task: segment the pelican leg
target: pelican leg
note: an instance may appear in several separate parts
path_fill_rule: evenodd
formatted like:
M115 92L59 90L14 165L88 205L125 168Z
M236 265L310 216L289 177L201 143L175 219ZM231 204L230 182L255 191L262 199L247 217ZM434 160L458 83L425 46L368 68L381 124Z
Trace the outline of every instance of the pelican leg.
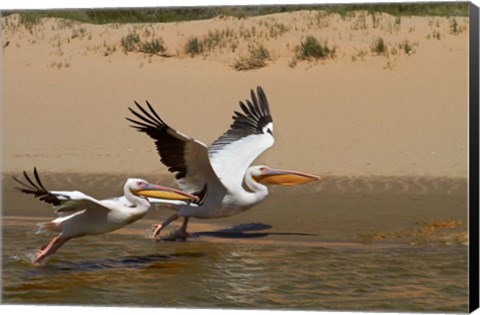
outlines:
M182 226L178 230L174 232L174 236L177 238L181 238L185 239L189 237L191 237L191 235L186 231L189 220L189 217L184 217L184 220Z
M50 242L47 246L43 247L39 250L38 250L36 254L35 259L32 263L37 264L39 263L48 256L56 252L61 246L67 242L71 238L60 238L59 236L55 236Z
M179 218L180 217L176 214L174 214L163 222L164 223L159 224L155 224L152 226L153 234L152 232L152 237L153 239L157 239L162 229L164 228L173 221Z

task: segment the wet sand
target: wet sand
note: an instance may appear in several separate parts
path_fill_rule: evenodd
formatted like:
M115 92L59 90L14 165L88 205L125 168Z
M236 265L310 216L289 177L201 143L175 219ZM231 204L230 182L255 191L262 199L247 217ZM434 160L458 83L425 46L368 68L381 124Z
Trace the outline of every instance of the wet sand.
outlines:
M411 228L420 227L422 223L456 220L463 223L454 229L455 233L466 230L467 214L467 183L465 179L405 177L332 177L322 181L303 186L291 187L271 187L270 194L266 200L255 207L233 217L207 220L192 219L190 226L191 232L212 231L243 223L263 223L273 227L262 232L269 233L309 233L317 236L317 241L329 241L362 242L361 235L374 237L375 232L386 234L405 231ZM120 195L124 182L122 175L90 174L91 175L46 173L41 175L43 183L48 189L55 190L63 189L72 190L78 189L100 199ZM54 217L50 206L24 195L12 188L16 186L9 175L3 177L3 216L10 219L25 217L36 220L42 217L46 220ZM152 207L148 215L134 225L141 227L142 235L147 236L152 223L162 221L173 212L173 206ZM172 180L169 176L160 177L144 176L150 181L169 185ZM128 227L117 233L131 233ZM278 235L274 238L284 239ZM301 237L303 241L309 237Z

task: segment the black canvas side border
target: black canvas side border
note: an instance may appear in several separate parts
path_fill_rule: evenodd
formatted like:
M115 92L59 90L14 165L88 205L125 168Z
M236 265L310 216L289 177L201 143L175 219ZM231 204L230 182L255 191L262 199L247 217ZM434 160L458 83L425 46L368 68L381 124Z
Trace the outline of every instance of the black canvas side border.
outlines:
M479 8L471 2L469 4L469 23L470 27L469 32L469 95L469 145L470 149L469 154L469 311L472 312L479 307Z

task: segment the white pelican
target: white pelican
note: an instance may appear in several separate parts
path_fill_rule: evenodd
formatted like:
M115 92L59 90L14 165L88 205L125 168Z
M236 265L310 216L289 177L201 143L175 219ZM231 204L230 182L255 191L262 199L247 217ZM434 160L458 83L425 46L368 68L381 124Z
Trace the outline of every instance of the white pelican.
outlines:
M34 170L35 182L23 171L27 183L12 177L24 187L17 187L22 193L31 194L40 200L52 205L59 217L52 221L40 225L40 229L61 232L52 239L48 245L38 250L33 263L39 263L48 256L54 253L64 244L71 239L89 235L95 235L107 233L121 228L142 218L147 214L150 204L146 197L160 198L170 200L181 200L186 204L194 200L198 201L198 197L176 190L151 184L144 180L131 178L126 181L124 188L124 196L110 199L98 200L79 191L48 191L41 182L35 167Z
M233 122L229 129L213 143L210 147L171 128L162 120L147 101L148 111L136 102L139 112L129 108L130 112L142 121L127 118L138 131L144 132L154 140L161 162L167 166L169 171L176 174L177 183L181 190L199 196L201 199L196 208L188 205L179 208L178 212L170 217L161 224L153 225L153 238L157 238L163 228L180 217L184 217L183 225L174 235L184 238L188 236L186 229L189 217L202 218L217 218L235 215L250 208L263 200L268 194L268 190L265 184L293 185L311 182L319 179L319 177L304 173L284 170L272 169L266 166L255 166L249 167L254 160L274 143L272 118L270 114L268 102L262 87L257 87L257 95L251 89L251 101L240 102L240 106L243 112L234 112Z

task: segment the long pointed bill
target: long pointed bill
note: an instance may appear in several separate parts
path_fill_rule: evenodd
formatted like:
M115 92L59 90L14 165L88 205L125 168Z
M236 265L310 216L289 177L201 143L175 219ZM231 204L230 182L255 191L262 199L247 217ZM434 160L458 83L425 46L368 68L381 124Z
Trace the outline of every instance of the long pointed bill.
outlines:
M304 184L319 180L320 177L313 175L294 171L280 170L272 169L268 169L261 175L254 178L260 183L264 184L285 185L285 186L296 185Z
M132 192L136 195L153 198L173 200L183 200L198 201L199 199L198 197L181 191L161 186L150 184L148 184L145 189L134 192Z

